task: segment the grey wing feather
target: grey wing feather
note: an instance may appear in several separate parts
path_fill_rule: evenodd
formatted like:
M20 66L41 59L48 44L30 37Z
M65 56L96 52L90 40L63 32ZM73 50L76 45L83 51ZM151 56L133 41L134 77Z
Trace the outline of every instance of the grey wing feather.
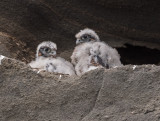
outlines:
M102 59L97 55L97 59L99 64L108 69L109 67L110 66L106 63L104 63Z

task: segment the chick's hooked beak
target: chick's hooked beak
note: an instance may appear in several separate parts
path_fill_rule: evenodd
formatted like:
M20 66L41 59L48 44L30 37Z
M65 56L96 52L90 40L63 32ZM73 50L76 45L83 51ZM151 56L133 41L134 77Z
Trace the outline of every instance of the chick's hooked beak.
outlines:
M40 52L39 51L38 56L42 56L42 53Z
M77 38L76 43L77 45L83 42L82 40L78 39Z

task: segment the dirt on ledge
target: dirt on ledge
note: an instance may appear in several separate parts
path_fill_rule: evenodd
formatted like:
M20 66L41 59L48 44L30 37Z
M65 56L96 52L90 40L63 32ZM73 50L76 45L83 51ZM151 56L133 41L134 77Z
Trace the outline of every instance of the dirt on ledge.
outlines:
M26 64L16 60L4 58L0 67L0 120L3 121L71 121L125 121L123 120L132 121L143 121L141 120L150 121L156 121L160 120L160 82L159 84L160 76L160 67L153 65L144 65L135 67L135 66L130 65L119 68L104 70L103 69L92 71L86 74L81 77L70 77L64 76L60 79L58 79L59 75L52 74L46 72L38 74L35 72L28 66Z

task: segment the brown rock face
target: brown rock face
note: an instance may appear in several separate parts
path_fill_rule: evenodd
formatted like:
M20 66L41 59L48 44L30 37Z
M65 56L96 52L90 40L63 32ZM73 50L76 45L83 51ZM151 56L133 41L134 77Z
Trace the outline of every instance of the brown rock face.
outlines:
M160 66L148 65L139 66L135 67L130 65L119 68L112 69L106 70L97 70L87 73L81 77L72 77L62 76L62 79L58 79L59 75L52 74L44 72L38 74L32 71L28 66L21 62L14 60L4 58L0 67L0 120L3 121L59 121L116 121L125 121L123 120L132 121L158 121L160 112L160 82L159 84L160 76Z
M160 2L157 0L152 1L146 0L136 0L132 1L120 0L69 0L66 1L62 0L54 0L50 1L46 0L0 0L0 31L7 34L16 40L25 44L21 47L19 55L23 55L23 57L11 56L14 58L28 62L34 58L35 49L40 42L48 40L56 42L58 46L58 54L59 54L67 59L69 59L71 53L75 45L75 39L74 35L81 29L88 27L94 29L100 36L101 40L106 42L110 45L114 47L123 47L127 44L135 45L140 46L145 46L148 48L153 48L160 49L160 26L160 13L160 7L159 9ZM119 51L121 55L124 55L124 52ZM125 60L128 59L129 58L121 57ZM127 65L128 63L124 61ZM152 62L156 64L158 63ZM152 54L148 55L151 56ZM138 62L135 63L139 64Z
M160 0L149 0L96 0L0 0L0 54L17 60L7 58L3 59L0 68L0 121L136 121L160 121L160 66L150 65L140 65L143 64L160 64ZM52 73L42 72L38 74L25 64L34 59L36 48L40 42L49 40L58 44L58 55L70 61L70 56L75 46L75 34L86 27L93 29L99 34L100 38L111 46L116 47L121 56L122 64L137 64L142 66L136 66L129 65L119 68L104 70L103 69L92 71L80 77L72 77L64 76L60 79L59 75Z

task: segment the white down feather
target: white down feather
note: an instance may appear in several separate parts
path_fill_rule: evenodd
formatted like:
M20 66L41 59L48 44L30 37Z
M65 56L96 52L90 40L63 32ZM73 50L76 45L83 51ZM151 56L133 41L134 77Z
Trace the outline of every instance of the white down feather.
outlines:
M97 55L101 58L103 63L106 65L108 65L108 68L112 68L122 66L120 59L120 55L118 54L117 50L111 47L105 43L103 42L86 42L88 43L83 43L75 47L75 49L71 57L72 62L75 66L76 74L80 76L81 75L88 71L92 70L103 67L101 66L96 66L92 65L91 61L94 56Z
M75 75L75 71L73 65L71 63L60 57L56 57L58 58L53 58L47 62L47 64L45 68L45 70L49 71L47 72L52 72L64 74L69 74L71 77L71 75Z

